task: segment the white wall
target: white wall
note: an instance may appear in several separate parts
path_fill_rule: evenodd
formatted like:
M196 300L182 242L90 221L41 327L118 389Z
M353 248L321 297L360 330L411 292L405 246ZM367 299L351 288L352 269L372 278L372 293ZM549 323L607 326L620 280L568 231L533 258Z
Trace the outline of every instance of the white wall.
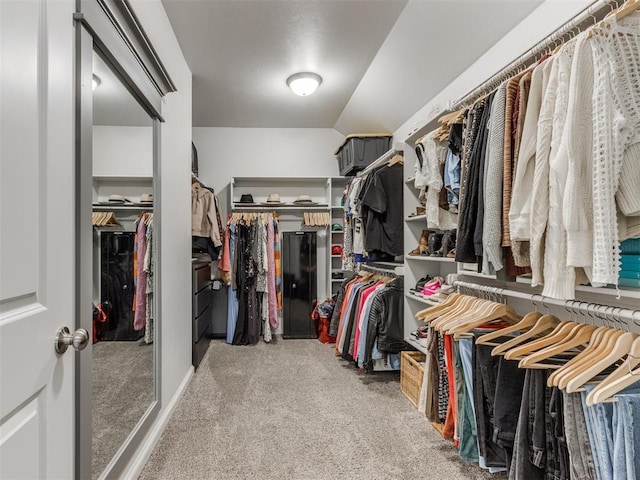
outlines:
M338 131L328 128L217 128L195 127L193 131L193 140L198 151L199 167L199 178L219 194L226 204L226 189L232 177L251 176L286 176L339 176L338 165L333 153L345 138Z
M93 176L153 176L153 130L151 126L102 126L94 125L93 130Z
M136 475L143 466L168 419L166 414L170 402L187 382L192 371L191 360L191 242L190 185L192 105L192 77L160 0L132 0L132 5L151 42L177 88L177 92L166 95L163 100L161 113L165 121L161 127L160 181L161 217L160 239L161 243L160 273L161 317L159 326L161 338L161 410L156 422L134 458L128 475Z

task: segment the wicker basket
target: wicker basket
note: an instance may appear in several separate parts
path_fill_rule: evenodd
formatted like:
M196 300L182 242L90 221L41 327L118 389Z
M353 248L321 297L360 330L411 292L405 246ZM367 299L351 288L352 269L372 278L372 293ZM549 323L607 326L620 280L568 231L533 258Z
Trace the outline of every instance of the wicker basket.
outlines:
M420 363L425 361L426 357L424 353L413 351L403 351L401 354L401 375L400 382L401 390L413 405L418 409L418 404L422 387L424 372L424 366Z

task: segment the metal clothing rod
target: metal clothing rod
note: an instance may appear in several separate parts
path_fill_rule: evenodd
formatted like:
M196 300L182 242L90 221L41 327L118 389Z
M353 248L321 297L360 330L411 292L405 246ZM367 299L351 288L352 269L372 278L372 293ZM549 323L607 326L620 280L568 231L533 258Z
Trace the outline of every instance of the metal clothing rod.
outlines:
M396 154L403 155L403 149L395 147L385 153L380 157L367 166L367 167L356 174L357 178L364 175L375 168L383 164L392 158Z
M372 273L378 273L396 278L400 276L395 273L395 269L388 269L362 264L358 264L358 270L363 270Z
M600 21L607 13L623 4L625 0L597 0L531 48L508 64L482 83L454 102L450 110L455 111L467 106L480 97L491 92L506 80L535 62L546 52L550 51L578 33Z
M631 309L574 300L560 300L554 299L537 294L532 294L505 289L456 280L452 285L457 288L486 293L489 297L493 296L498 297L510 297L528 300L535 304L537 296L540 300L541 304L546 307L550 305L560 306L573 313L582 312L592 317L606 320L610 319L614 322L625 320L631 321L636 327L640 327L640 310L631 310ZM629 322L623 321L628 326L630 326Z

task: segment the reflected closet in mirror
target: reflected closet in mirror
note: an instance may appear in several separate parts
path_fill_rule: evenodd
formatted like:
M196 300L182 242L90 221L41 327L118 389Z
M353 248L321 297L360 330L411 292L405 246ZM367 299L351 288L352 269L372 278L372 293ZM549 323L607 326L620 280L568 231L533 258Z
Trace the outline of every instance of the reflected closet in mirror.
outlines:
M92 195L93 253L92 371L92 479L98 479L107 468L156 398L155 390L154 315L156 302L154 297L155 245L153 236L154 188L154 121L136 99L104 57L94 50L93 59Z

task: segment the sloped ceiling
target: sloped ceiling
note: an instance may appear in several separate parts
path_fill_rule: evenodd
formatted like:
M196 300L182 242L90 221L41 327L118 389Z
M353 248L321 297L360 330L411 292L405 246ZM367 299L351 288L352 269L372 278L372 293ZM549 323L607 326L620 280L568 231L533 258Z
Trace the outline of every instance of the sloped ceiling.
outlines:
M540 4L541 0L238 0L162 0L193 76L193 125L200 127L334 127L344 134L356 132L393 131ZM300 71L313 71L323 76L323 83L315 94L309 97L297 97L289 90L285 83L287 76Z

